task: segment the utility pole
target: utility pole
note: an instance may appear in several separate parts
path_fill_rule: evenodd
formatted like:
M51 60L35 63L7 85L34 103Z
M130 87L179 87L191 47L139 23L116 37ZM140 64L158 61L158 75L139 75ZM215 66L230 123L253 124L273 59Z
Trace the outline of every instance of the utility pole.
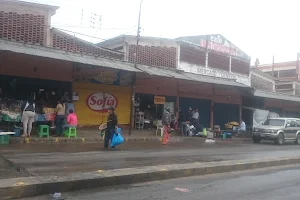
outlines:
M135 108L134 110L135 104L135 91L136 73L134 73L134 76L132 82L132 94L131 105L130 120L129 135L131 135L133 124L134 126L134 114ZM138 53L138 49L140 37L140 32L141 26L140 28L141 11L143 0L141 0L140 3L139 11L138 22L137 32L136 41L135 58L134 63L134 67L137 68Z
M275 56L273 56L272 69L272 74L274 78L275 76L274 68L275 66Z
M300 53L298 51L297 53L297 59L296 63L297 73L297 78L299 81L300 77L300 60L299 62L300 57Z

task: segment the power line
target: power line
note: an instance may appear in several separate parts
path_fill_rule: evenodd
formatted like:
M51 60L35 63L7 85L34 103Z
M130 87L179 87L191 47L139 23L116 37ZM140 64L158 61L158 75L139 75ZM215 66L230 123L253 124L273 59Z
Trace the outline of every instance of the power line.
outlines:
M106 39L100 38L88 35L76 32L72 31L71 31L64 29L56 28L59 30L72 33L84 36L92 38L97 39L104 41L108 39Z

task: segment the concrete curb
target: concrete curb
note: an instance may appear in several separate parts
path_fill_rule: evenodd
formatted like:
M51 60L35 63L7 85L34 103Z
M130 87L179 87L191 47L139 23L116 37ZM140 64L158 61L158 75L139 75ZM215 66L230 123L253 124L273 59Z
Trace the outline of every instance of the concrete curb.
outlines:
M289 157L291 158L267 159L262 160L258 159L239 160L231 161L226 161L203 163L195 163L183 164L167 165L120 169L107 171L99 170L94 172L82 173L64 177L32 177L24 178L4 179L0 180L0 189L1 199L5 200L26 197L35 196L45 194L50 194L56 192L62 192L111 186L125 184L131 184L141 182L152 181L184 177L229 172L238 171L261 168L300 163L300 157Z
M10 142L12 144L67 144L90 143L102 143L103 139L99 137L94 139L87 139L82 137L74 138L55 138L57 137L43 138L33 137L29 138L11 137ZM142 138L136 138L124 137L125 141L130 142L138 141L145 142L161 141L161 137L156 137L146 138L148 137ZM204 140L207 138L202 138L192 137L194 138L186 137L171 137L170 142L175 142L192 139ZM249 141L252 139L246 138L234 138L225 140L226 141ZM221 141L222 139L217 138L217 141Z

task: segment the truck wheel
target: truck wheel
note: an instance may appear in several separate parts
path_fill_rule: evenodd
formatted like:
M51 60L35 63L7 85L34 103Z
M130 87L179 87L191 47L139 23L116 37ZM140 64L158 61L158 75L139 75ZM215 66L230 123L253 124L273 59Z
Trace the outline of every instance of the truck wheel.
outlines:
M260 143L261 139L260 137L254 136L253 135L252 139L254 143Z
M300 133L298 133L296 138L295 143L296 144L300 145Z
M276 142L275 140L276 144L280 145L284 144L284 137L283 133L280 133L278 136Z

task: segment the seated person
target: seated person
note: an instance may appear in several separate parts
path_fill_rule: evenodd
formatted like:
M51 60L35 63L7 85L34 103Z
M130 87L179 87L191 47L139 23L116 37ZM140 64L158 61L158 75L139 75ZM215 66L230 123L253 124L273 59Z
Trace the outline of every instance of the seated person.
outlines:
M242 120L241 119L240 125L238 129L238 130L237 134L240 135L245 135L246 131L246 125L244 121Z
M71 108L69 111L69 115L67 117L67 124L62 127L65 129L71 127L77 127L78 123L77 117L73 110Z

